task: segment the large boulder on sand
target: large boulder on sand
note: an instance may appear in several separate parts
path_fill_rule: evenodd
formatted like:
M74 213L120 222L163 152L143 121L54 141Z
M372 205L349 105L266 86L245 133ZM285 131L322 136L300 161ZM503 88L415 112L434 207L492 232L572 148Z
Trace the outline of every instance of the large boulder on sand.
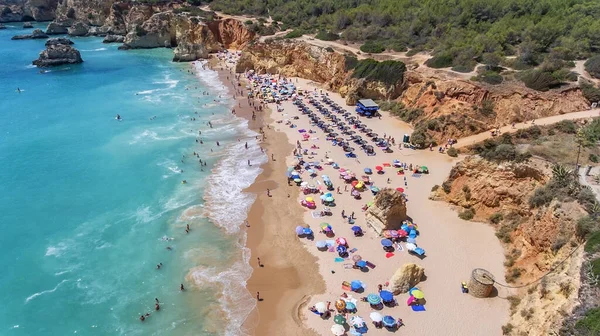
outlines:
M396 271L390 280L388 288L395 295L408 292L410 288L415 286L423 279L424 275L424 268L420 267L420 266L413 263L408 264L404 264L401 268Z
M42 51L38 59L32 62L35 66L42 67L56 66L64 64L74 64L83 62L79 51L71 46L62 44L57 44L53 45L47 46L46 50Z
M403 221L407 219L406 210L406 199L402 193L394 189L389 188L385 188L380 190L374 200L373 205L368 208L365 215L367 224L373 228L378 234L381 234L383 230L392 229L400 229Z
M85 36L88 34L90 27L85 23L80 21L76 21L72 26L68 28L68 34L71 36Z

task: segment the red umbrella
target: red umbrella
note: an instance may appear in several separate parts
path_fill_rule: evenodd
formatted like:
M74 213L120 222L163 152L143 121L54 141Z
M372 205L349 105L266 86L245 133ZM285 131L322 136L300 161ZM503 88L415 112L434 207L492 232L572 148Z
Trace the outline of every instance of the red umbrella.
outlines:
M404 189L400 187L396 188L396 190L400 192L404 192Z
M360 182L356 180L352 182L351 185L354 187Z
M378 171L384 170L383 169L383 167L379 166L377 166L374 168Z
M397 233L400 237L404 237L408 236L408 233L404 230L398 230Z

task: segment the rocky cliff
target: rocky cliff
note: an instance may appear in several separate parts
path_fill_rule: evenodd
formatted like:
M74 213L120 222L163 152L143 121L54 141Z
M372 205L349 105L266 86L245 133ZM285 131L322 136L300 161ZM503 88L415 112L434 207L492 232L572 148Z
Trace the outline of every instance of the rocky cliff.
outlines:
M406 200L402 193L394 189L389 188L385 188L380 190L374 199L373 205L368 208L365 215L367 225L374 229L379 234L381 234L383 230L395 229L396 230L400 229L402 222L407 219Z
M40 21L49 21L55 19L55 12L58 4L58 0L0 0L0 22Z
M547 162L534 159L521 164L509 163L498 164L487 161L477 156L470 156L456 165L443 185L432 192L431 198L448 202L457 206L459 210L473 209L475 213L473 220L488 222L496 228L496 234L503 243L506 253L507 281L515 285L534 284L519 289L511 300L512 307L510 324L513 329L511 335L526 334L536 336L548 335L560 328L563 318L571 312L576 301L580 280L579 274L581 267L581 250L576 250L574 255L569 255L578 244L575 235L576 221L586 213L577 202L563 202L553 201L548 206L534 209L529 206L529 199L536 188L547 183L551 175ZM555 270L539 281L535 281L551 270ZM566 263L558 264L566 259Z

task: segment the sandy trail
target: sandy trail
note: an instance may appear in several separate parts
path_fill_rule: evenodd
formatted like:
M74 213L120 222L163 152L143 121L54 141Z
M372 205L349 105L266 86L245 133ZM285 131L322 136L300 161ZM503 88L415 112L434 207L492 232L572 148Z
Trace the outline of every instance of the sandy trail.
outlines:
M593 117L597 117L599 109L588 110L552 116L538 119L535 120L533 125L531 121L515 124L514 128L510 125L499 128L501 133L513 133L521 129L526 129L536 125L541 126L554 124L564 120L575 120ZM488 131L458 139L458 143L453 146L457 148L467 147L483 141L487 139L492 138L491 131Z
M417 177L406 175L406 186L403 175L397 175L393 169L387 167L383 175L371 175L375 185L379 187L404 187L408 196L408 214L419 226L421 234L417 241L427 252L427 258L420 260L404 251L397 251L393 257L386 259L377 235L367 227L361 207L373 198L370 191L362 192L363 200L355 200L349 192L344 192L344 183L338 177L339 173L327 164L319 174L330 175L335 187L340 186L343 194L335 194L337 206L332 208L333 216L322 218L314 218L309 210L301 208L304 212L304 221L317 232L321 222L328 222L333 226L337 237L347 237L351 248L358 248L357 253L378 266L367 273L343 268L343 262L335 262L336 253L319 252L312 241L301 240L307 250L318 258L319 269L327 285L326 292L309 299L310 306L320 301L334 301L342 294L341 281L361 280L368 285L365 294L377 291L377 285L386 283L395 271L405 263L416 263L424 267L428 279L418 286L426 293L426 312L414 312L406 305L407 293L396 296L399 306L383 309L382 314L402 318L406 326L399 331L403 334L421 335L500 335L502 325L508 321L508 302L502 298L510 295L501 287L497 297L486 299L478 299L460 292L460 282L468 280L473 269L479 267L489 270L500 280L504 279L503 250L491 227L484 224L464 221L458 218L456 212L443 203L431 201L428 197L432 187L443 182L455 161L448 156L434 152L394 148L394 153L384 153L376 148L377 156L368 156L357 149L358 159L345 158L340 147L333 147L320 129L310 126L308 117L300 114L292 102L283 102L284 112L272 112L273 119L282 121L289 119L299 127L291 128L283 122L272 124L276 129L285 133L290 141L294 143L302 138L299 129L312 129L316 131L309 141L301 142L305 149L315 144L320 149L312 150L318 153L311 161L324 158L325 152L342 167L350 169L360 177L365 167L372 167L397 159L404 162L428 166L432 174ZM361 119L380 136L391 135L399 142L403 134L412 132L410 126L385 114L381 119ZM330 335L333 320L324 320L304 308L300 312L308 325L322 335ZM357 225L362 226L366 233L364 237L354 238L348 224L340 216L342 209L348 215L354 211ZM358 314L369 322L368 315L371 310L366 303L358 302ZM337 94L329 93L329 97L351 112L355 108L346 106L343 99ZM312 90L316 86L299 78L297 84L299 88ZM388 335L389 331L373 328L370 323L369 335ZM281 229L294 231L295 226L303 223L281 223ZM468 314L470 321L481 321L481 323L465 323L464 317ZM291 165L295 160L289 155L286 164ZM315 240L325 239L324 235L317 233ZM318 176L312 183L323 182ZM311 181L305 172L302 178ZM359 298L360 294L353 293L355 298Z

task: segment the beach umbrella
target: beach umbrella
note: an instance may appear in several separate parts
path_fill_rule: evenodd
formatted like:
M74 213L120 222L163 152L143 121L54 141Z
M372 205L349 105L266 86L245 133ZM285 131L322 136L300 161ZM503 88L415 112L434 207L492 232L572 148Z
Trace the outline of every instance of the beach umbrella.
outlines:
M305 198L306 202L312 202L310 203L314 202L314 199L312 197L307 197Z
M356 310L356 306L355 303L348 301L346 303L346 309L350 311L352 311Z
M303 230L303 234L306 235L312 235L313 233L312 229L308 228L304 228Z
M344 253L348 250L347 249L345 246L339 245L336 249L338 253Z
M382 171L383 169L384 168L380 166L376 166L375 169L378 171Z
M315 304L315 309L320 313L324 313L327 309L326 303L324 302L319 302Z
M340 245L346 245L347 241L345 238L341 237L336 239L336 243Z
M406 242L407 240L407 244L408 243L416 244L416 239L414 238L407 238Z
M393 301L393 295L391 292L384 290L382 290L379 294L383 302L389 302Z
M331 331L333 334L334 335L339 336L344 335L345 331L345 329L342 325L338 324L336 324L331 327Z
M334 317L334 322L339 325L342 325L346 323L346 319L343 315L339 314Z
M367 266L366 262L363 260L359 260L361 261L356 262L356 265L361 268L363 268Z
M396 323L395 319L392 317L388 315L386 316L384 316L382 321L384 325L384 326L389 327L394 327Z
M371 168L364 168L364 172L368 174L372 173L372 172Z
M416 238L417 234L417 231L413 229L411 231L410 229L409 236L409 237L414 238Z
M362 228L359 226L354 226L350 229L354 232L357 232L362 231Z
M333 202L334 200L334 198L332 197L327 197L326 196L325 201L329 202Z
M339 300L335 302L336 309L341 310L345 309L346 307L346 302L342 300Z
M358 316L353 316L350 321L353 326L361 327L362 326L366 323L365 322L362 318Z
M303 181L299 178L295 178L294 181L294 182L298 183Z
M354 181L350 184L354 187L360 182L358 181Z
M352 189L351 195L353 196L357 196L361 194L355 189L353 191Z
M308 182L304 181L306 182L303 182L299 185L302 187L306 187L308 184Z
M380 190L378 187L374 186L373 186L369 189L374 192L379 192Z
M411 292L411 295L418 299L423 299L424 297L424 293L421 291L417 289Z
M371 312L369 316L372 321L377 322L381 322L383 320L383 316L380 313L376 312Z
M381 245L387 247L389 247L393 245L392 241L389 239L382 239L381 241Z
M320 227L322 228L329 227L330 225L330 224L323 222L321 224L320 222Z
M367 297L367 301L372 305L376 305L380 303L381 303L381 298L376 294L369 294Z
M407 250L412 251L417 248L416 244L412 243L407 243L406 246Z
M404 189L400 187L399 187L397 188L396 189L396 190L403 193L404 191Z
M317 248L323 248L327 246L327 242L325 241L316 241L315 244Z
M356 254L357 255L353 255L352 258L352 259L354 262L358 262L362 260L362 257L361 256Z
M359 181L359 183L357 183L355 187L358 189L361 189L363 187L363 183Z
M295 230L296 234L298 235L302 235L303 233L304 228L301 226L297 226Z
M363 287L363 283L361 281L357 280L353 280L351 283L351 289L352 291L356 291Z
M397 233L399 237L404 237L408 236L408 233L404 230L398 230Z

